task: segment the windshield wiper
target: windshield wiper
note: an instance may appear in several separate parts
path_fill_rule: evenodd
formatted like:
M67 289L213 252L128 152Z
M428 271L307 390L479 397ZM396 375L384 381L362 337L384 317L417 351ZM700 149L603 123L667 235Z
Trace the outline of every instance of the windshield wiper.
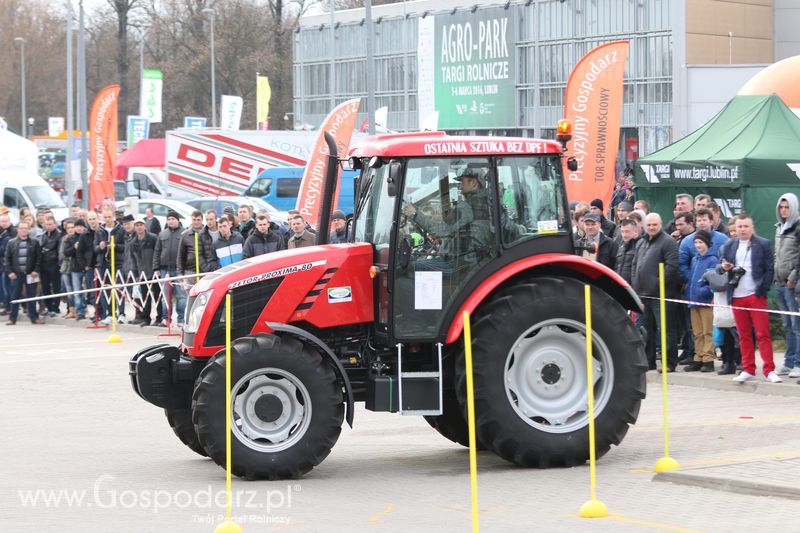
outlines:
M369 180L363 184L363 193L359 200L356 211L355 216L356 219L359 219L362 211L365 206L370 195L372 186L374 181L375 172L371 172Z

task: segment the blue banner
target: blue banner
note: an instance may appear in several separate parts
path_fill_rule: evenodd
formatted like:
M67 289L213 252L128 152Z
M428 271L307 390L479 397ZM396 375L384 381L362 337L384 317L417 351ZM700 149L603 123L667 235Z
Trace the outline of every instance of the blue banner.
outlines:
M207 119L204 117L184 117L184 128L205 128Z
M150 120L144 117L133 115L129 115L127 118L127 145L129 149L140 140L149 138L149 132Z

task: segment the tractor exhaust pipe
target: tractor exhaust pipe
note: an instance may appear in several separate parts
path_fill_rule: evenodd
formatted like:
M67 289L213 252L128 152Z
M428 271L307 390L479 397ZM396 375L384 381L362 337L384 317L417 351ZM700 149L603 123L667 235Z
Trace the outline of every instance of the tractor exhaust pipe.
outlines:
M336 183L338 176L338 154L336 144L332 135L328 132L324 132L324 136L329 152L327 159L327 168L321 210L321 217L318 230L318 235L317 244L327 244L329 239L330 220L333 202L333 195L336 190Z

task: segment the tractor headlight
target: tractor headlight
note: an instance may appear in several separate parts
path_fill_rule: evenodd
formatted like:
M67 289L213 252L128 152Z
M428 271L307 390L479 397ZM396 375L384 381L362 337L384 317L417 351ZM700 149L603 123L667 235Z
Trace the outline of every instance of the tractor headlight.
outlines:
M204 292L197 296L188 314L184 327L184 332L191 333L195 333L202 318L203 314L213 292L213 290Z

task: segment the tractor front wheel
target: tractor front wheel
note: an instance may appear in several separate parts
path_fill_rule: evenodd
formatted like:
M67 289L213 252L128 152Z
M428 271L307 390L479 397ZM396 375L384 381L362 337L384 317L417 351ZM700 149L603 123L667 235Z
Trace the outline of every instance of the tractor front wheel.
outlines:
M477 437L490 450L507 460L523 466L571 466L582 463L589 458L585 306L583 283L567 278L538 278L506 287L479 310L473 323L473 366ZM645 373L647 368L641 336L621 305L600 289L592 288L592 335L593 357L592 364L597 457L604 455L612 444L617 445L637 418L641 401L645 395ZM459 402L466 406L466 377L463 351L456 363L456 383Z
M342 389L331 366L324 361L318 352L292 337L269 334L260 334L237 339L231 345L231 396L232 474L248 479L275 479L296 478L308 472L328 455L339 436L344 415ZM219 354L202 370L193 394L193 420L200 442L213 460L220 466L225 466L225 352Z
M192 422L190 409L165 409L164 411L169 424L180 441L192 450L203 457L207 457L208 455L200 444L195 428Z

